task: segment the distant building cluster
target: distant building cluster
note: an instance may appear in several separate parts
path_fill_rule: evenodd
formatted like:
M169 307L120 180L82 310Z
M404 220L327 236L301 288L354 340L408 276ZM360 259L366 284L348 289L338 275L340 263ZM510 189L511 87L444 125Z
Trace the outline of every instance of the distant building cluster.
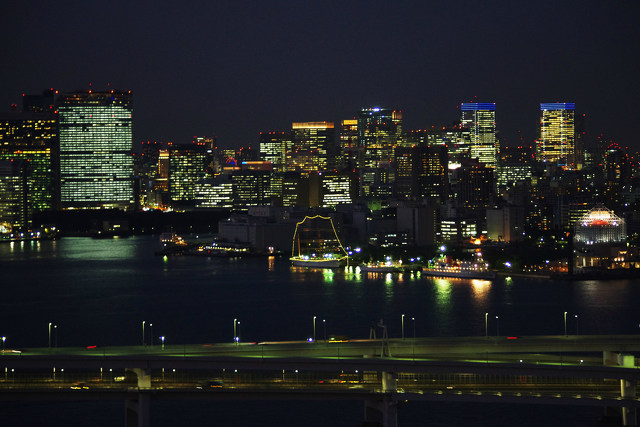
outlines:
M136 149L132 139L133 113L131 92L117 91L89 91L61 92L49 90L40 95L23 95L23 106L0 116L0 233L27 232L33 228L32 218L38 211L79 209L168 210L174 211L223 209L247 213L251 207L270 206L280 210L313 209L344 213L342 224L351 225L360 241L377 245L423 245L438 242L462 242L472 238L512 242L547 233L573 233L577 223L597 204L607 207L625 219L628 232L637 233L640 190L634 152L586 133L583 115L576 115L574 102L540 103L538 140L501 141L499 129L499 107L495 103L461 102L450 124L414 129L405 129L402 110L369 106L336 123L329 121L293 122L289 129L267 129L258 134L255 148L219 149L215 136L198 136L189 144L147 141Z

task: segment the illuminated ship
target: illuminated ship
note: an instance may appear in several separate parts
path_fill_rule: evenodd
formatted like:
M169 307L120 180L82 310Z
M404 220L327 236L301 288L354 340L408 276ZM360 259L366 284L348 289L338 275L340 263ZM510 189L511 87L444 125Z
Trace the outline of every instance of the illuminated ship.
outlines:
M363 272L385 273L396 272L401 272L414 270L418 270L420 268L414 264L403 264L402 260L393 261L388 257L385 261L379 262L370 262L366 264L360 266L360 271Z
M348 265L348 254L341 244L332 221L330 217L324 217L318 215L311 217L305 217L302 222L297 223L293 238L291 262L293 266L302 267L325 268L337 268Z
M481 252L477 251L473 261L455 261L450 257L444 257L422 269L423 274L432 276L445 277L467 278L476 279L495 279L496 273L488 269L488 264L482 258Z

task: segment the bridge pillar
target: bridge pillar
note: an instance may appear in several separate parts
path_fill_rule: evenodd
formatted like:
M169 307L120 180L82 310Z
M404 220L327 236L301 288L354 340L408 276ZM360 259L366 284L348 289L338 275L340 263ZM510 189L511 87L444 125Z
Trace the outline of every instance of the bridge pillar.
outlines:
M125 427L150 427L150 402L151 398L149 392L142 392L142 390L149 390L151 387L151 376L147 370L140 368L133 368L125 370L135 373L137 377L137 387L140 392L136 393L131 393L131 397L128 397L125 402Z
M150 393L136 393L125 401L125 427L150 427Z
M136 374L137 378L137 387L140 389L147 389L151 388L151 377L148 371L144 369L140 368L132 368L126 370Z
M397 390L397 374L392 372L382 372L382 393L395 393Z
M398 427L397 414L397 401L394 395L390 394L387 394L376 400L370 399L365 401L364 421L362 427Z
M397 392L397 374L392 372L382 372L382 395L377 399L373 399L365 400L365 407L363 427L397 427L397 400L395 396Z
M629 368L633 368L635 365L635 358L633 355L608 351L603 352L603 361L605 366L620 366ZM637 412L635 407L621 407L622 423L623 426L637 426ZM635 399L636 395L636 386L635 382L623 379L620 379L620 383L621 397L624 399ZM609 407L606 411L610 412Z

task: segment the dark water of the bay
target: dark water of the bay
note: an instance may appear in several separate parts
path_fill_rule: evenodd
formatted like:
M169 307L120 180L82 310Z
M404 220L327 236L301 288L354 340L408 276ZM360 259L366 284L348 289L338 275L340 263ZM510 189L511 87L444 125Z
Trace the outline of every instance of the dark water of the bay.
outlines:
M356 338L368 338L370 326L383 318L392 337L400 337L403 313L406 335L429 336L477 336L485 334L485 313L489 313L489 335L563 335L566 311L568 334L639 334L640 280L565 282L541 279L499 278L492 282L460 279L433 279L418 275L369 275L346 271L292 269L285 258L228 259L200 257L162 257L153 255L159 244L157 236L120 239L63 238L55 241L0 243L0 336L7 336L7 348L48 346L49 322L57 326L53 346L141 345L143 320L146 326L146 338L159 345L159 336L165 336L166 344L232 342L234 318L240 321L239 335L243 341L299 340L313 336L313 319L316 315L316 338L321 339L325 333ZM249 426L357 426L362 422L363 404L354 402L152 402L153 426L194 425ZM596 425L602 407L540 407L532 405L502 405L414 403L401 407L399 415L400 426L571 426ZM102 426L123 425L124 404L120 402L79 403L7 402L0 404L0 419L15 425L83 425Z

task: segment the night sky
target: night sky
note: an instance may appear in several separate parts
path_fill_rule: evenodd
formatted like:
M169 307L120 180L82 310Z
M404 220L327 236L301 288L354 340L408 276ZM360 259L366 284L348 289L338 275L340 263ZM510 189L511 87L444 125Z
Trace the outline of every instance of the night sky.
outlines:
M507 144L516 141L518 129L528 142L536 137L540 102L575 102L578 113L587 113L587 130L593 135L603 133L620 144L640 149L637 127L640 123L640 2L635 0L605 1L301 1L68 1L51 2L10 1L0 13L2 68L0 82L0 108L5 112L11 103L21 103L21 93L37 94L50 87L63 91L90 88L131 90L134 95L134 142L150 140L188 142L195 135L217 135L220 147L256 145L259 130L287 130L292 121L340 120L353 117L360 108L374 105L403 110L405 130L447 124L457 120L460 101L497 102L497 126Z

